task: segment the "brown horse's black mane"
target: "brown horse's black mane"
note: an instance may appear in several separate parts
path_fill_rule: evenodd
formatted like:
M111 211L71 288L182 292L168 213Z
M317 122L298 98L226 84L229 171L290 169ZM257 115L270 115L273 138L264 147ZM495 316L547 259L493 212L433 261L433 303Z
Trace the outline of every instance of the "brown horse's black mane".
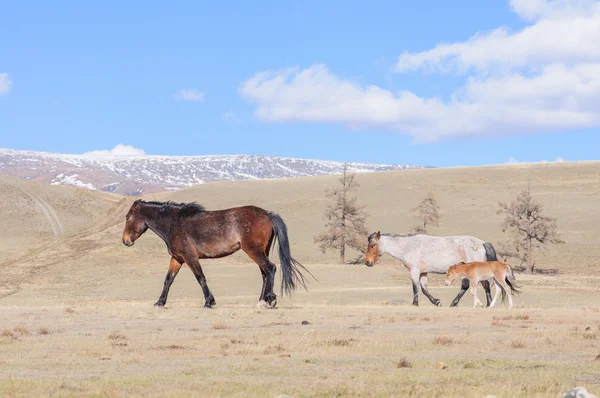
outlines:
M206 211L205 207L195 202L184 203L180 203L169 201L165 202L155 201L149 201L139 200L135 202L141 203L147 206L159 208L160 211L162 212L170 210L179 210L178 215L181 217L192 217Z

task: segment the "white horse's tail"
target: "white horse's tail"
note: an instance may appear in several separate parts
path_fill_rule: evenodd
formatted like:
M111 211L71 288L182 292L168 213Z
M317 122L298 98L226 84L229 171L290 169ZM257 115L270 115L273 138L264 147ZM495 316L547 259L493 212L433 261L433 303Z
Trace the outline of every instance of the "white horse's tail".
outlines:
M498 261L497 255L495 249L492 244L488 242L484 242L483 245L485 249L486 255L485 261L489 262L492 261Z

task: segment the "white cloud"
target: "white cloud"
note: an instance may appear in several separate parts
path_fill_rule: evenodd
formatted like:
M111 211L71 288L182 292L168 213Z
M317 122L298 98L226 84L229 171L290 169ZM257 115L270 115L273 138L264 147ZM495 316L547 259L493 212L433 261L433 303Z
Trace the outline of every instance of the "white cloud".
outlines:
M517 14L533 23L514 34L503 28L499 28L490 33L476 35L464 42L438 45L433 49L418 53L401 55L396 66L396 71L454 72L465 76L464 84L446 101L437 97L425 98L408 91L395 92L373 85L361 85L339 77L329 71L325 65L314 65L305 69L295 68L256 74L240 86L240 94L256 106L255 115L259 120L271 122L308 122L341 124L352 129L375 129L392 131L412 136L416 142L430 142L459 137L486 137L558 131L580 128L600 127L600 2L584 0L511 0L510 5Z
M229 111L224 114L222 118L223 118L224 121L232 123L237 123L241 122L241 120L237 115L235 112Z
M12 83L9 77L8 73L0 73L0 95L5 95L9 93L11 88Z
M98 150L84 153L83 155L92 157L113 156L142 156L146 155L144 150L129 145L117 144L113 149L107 150Z
M509 4L512 10L525 20L533 21L543 16L547 17L551 16L555 16L559 17L565 14L580 14L588 10L592 9L597 5L595 0L509 0Z
M463 74L473 70L481 73L490 72L503 72L523 68L533 69L555 63L571 65L588 62L600 62L600 17L600 3L582 0L559 1L513 0L511 4L514 10L522 17L537 18L533 24L513 33L502 26L488 33L477 33L465 42L438 45L433 49L416 53L404 53L397 59L396 72L419 70L444 73L451 72Z
M195 101L204 102L204 93L198 91L193 89L182 89L173 95L174 99L178 101Z
M396 93L372 85L364 87L331 74L324 65L315 65L303 70L295 68L273 73L260 73L243 83L240 89L241 95L249 101L258 105L254 115L260 120L274 122L313 122L341 124L354 129L369 129L374 128L395 131L413 136L417 142L431 142L456 137L490 136L560 130L577 127L600 126L600 114L594 104L600 103L600 65L590 64L571 68L558 66L548 67L533 79L516 73L505 77L484 79L472 78L454 94L452 101L444 102L437 98L423 98L407 91Z
M512 157L509 157L505 163L505 164L509 165L516 164L522 164L541 163L552 163L552 162L552 161L543 160L535 162L520 161ZM561 162L565 162L564 158L558 157L553 161L554 162L557 163Z

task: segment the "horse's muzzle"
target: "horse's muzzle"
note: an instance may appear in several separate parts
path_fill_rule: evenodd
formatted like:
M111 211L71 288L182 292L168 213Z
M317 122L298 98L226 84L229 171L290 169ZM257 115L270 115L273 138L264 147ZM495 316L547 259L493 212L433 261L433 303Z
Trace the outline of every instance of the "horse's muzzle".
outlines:
M129 247L133 246L134 242L132 240L128 239L123 239L122 241L125 246Z
M372 267L374 266L374 262L372 261L365 261L365 265L369 266L367 267Z

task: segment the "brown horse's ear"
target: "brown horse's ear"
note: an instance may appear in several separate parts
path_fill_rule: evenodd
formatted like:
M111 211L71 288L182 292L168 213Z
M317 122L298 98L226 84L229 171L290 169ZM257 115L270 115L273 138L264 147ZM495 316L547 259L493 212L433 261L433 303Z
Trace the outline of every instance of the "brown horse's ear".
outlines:
M376 239L379 240L381 235L379 230L376 235Z

